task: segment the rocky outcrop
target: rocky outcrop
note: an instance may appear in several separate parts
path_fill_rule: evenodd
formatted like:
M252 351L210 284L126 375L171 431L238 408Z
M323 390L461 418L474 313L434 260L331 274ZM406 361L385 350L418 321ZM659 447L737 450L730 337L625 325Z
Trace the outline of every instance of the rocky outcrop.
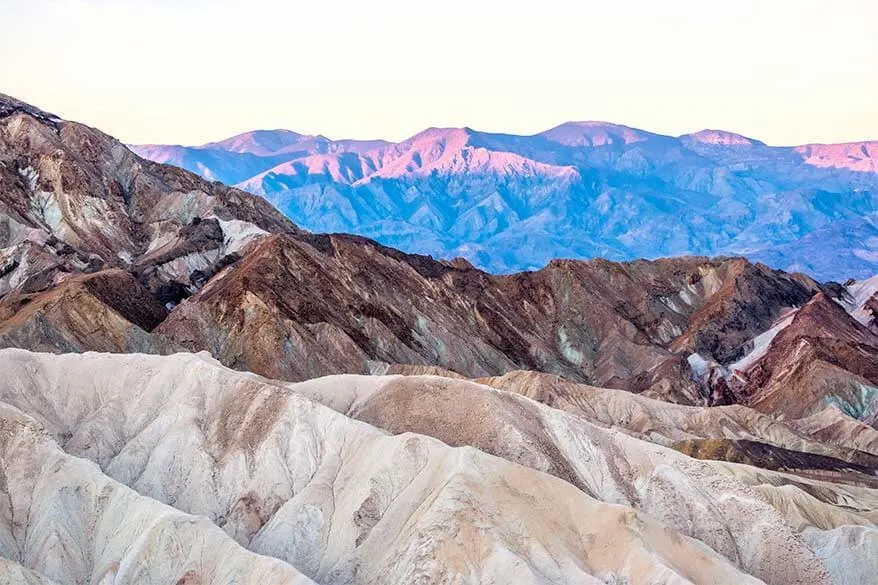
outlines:
M168 353L180 348L171 341L150 332L167 317L167 310L127 272L119 269L111 269L88 275L70 276L50 290L30 295L22 294L9 294L0 301L0 346L13 347L25 347L40 351L71 352L94 351Z
M362 238L341 235L321 236L300 232L261 199L198 178L181 170L141 160L113 139L91 128L60 120L4 97L7 106L0 120L0 221L5 248L0 249L0 344L53 351L96 350L165 352L176 347L209 351L230 366L294 381L335 372L366 373L403 365L438 367L467 376L487 376L524 368L555 373L577 381L618 388L686 404L736 402L740 397L694 375L687 357L693 352L722 367L746 354L750 343L785 311L805 304L822 287L808 277L783 273L742 259L684 258L630 263L554 261L540 271L493 277L464 262L438 262L428 257L405 254ZM83 282L108 280L121 289L116 293L72 295ZM91 329L71 314L107 314ZM82 275L113 273L112 277L81 281ZM114 271L125 271L139 286L134 286ZM125 304L143 307L135 316Z
M791 323L774 338L765 355L746 372L745 400L752 408L792 418L802 418L834 405L854 418L864 420L874 424L878 416L875 399L878 394L878 336L852 318L843 308L822 294L818 294L795 314Z
M57 284L66 274L116 268L130 271L152 289L181 279L188 286L191 270L208 270L226 254L209 252L234 247L249 232L296 232L297 228L262 199L203 179L182 170L141 159L119 142L97 130L72 122L66 122L0 93L0 295L12 289L36 292ZM144 272L160 271L159 278L141 278Z
M572 379L638 391L651 390L682 402L697 402L700 393L687 367L669 368L684 350L703 346L726 358L736 356L742 342L768 326L784 307L804 303L820 287L806 277L794 277L737 259L690 258L621 264L599 260L588 262L558 261L538 272L496 277L470 268L456 268L427 258L403 254L357 237L334 235L305 237L273 236L258 242L247 257L179 306L157 331L190 350L207 349L226 364L276 378L295 380L333 372L367 373L374 370L372 363L435 365L468 376L491 375L522 368L558 373ZM687 337L683 333L697 329L704 333ZM709 302L710 312L700 310Z
M545 371L576 381L622 389L685 404L727 404L750 400L757 392L714 372L753 365L755 343L780 319L821 291L838 297L858 320L868 318L868 285L821 285L806 276L781 272L738 258L685 258L628 262L555 260L539 271L500 276L489 275L462 261L441 262L425 256L409 255L356 236L307 234L297 229L263 200L196 177L181 170L144 161L116 141L94 129L61 120L5 97L0 125L0 293L0 344L52 351L140 351L165 353L174 349L207 350L229 366L292 381L337 372L368 373L403 367L435 367L469 377L496 375L519 369Z

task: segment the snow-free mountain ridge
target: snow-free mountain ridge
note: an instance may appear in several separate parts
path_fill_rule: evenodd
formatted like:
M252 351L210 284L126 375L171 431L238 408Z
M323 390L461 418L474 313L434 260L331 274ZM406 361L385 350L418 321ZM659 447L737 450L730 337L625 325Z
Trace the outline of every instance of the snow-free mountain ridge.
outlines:
M297 224L316 232L354 232L407 251L446 258L465 257L478 267L501 273L539 268L554 257L629 259L692 254L740 254L782 269L804 271L821 279L863 278L878 272L878 142L778 147L725 130L710 129L675 137L604 122L569 122L531 136L481 132L468 128L430 128L400 142L337 140L285 131L255 131L196 147L150 145L133 148L145 158L176 165L265 197Z

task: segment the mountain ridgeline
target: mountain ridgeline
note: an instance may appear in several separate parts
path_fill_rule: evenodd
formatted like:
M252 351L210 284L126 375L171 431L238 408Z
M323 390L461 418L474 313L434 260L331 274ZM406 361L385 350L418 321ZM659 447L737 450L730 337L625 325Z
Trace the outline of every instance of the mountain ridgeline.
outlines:
M477 267L500 274L542 268L550 259L603 257L616 260L686 255L741 255L789 271L803 271L821 279L865 278L878 271L878 142L775 147L729 132L708 130L674 138L608 123L574 121L532 136L484 133L467 128L431 128L401 142L337 140L285 131L256 131L196 147L150 145L132 147L144 157L177 166L263 196L301 227L318 232L354 232L402 250L444 258L465 257Z
M555 260L539 271L497 276L478 270L465 260L444 261L403 253L359 236L318 235L300 230L260 197L199 178L185 171L144 160L110 137L86 126L61 120L6 97L0 125L0 236L0 345L47 351L135 351L153 353L207 350L226 365L278 379L301 380L332 373L369 373L396 366L437 367L470 377L500 375L520 368L552 373L575 381L628 390L686 404L748 402L760 396L760 384L746 380L741 360L752 353L756 338L820 294L861 313L831 317L866 329L863 345L874 344L867 286L851 289L737 258L687 257L631 262ZM296 148L304 138L296 136L255 147L253 142L227 143L227 149L264 152ZM633 141L639 134L629 131L600 139L611 147L618 140ZM850 392L829 386L823 390L851 401ZM856 379L867 384L877 381L872 371ZM771 375L758 377L770 386Z
M499 275L480 270L463 257L446 260L403 252L359 235L313 233L296 225L262 197L140 156L101 131L62 119L0 94L0 564L0 582L15 585L242 585L398 585L423 584L842 585L874 581L878 543L878 277L833 283L735 256L697 256L627 261L554 259L538 270ZM423 205L421 188L431 184L434 208L452 212L447 188L494 190L484 220L518 196L564 206L557 184L569 184L578 198L613 177L615 192L673 215L669 200L629 190L641 159L632 146L672 140L724 157L735 147L742 165L769 147L719 132L671 140L623 128L583 130L578 126L518 140L518 149L541 140L630 171L585 177L585 167L470 143L514 138L439 131L422 146L330 141L286 133L255 133L194 151L201 175L233 181L290 157L324 157L327 180L320 182L309 172L284 197L310 188L331 213L349 213L343 199L321 199L326 192L360 193L374 205ZM817 177L838 188L808 201L830 201L857 177L863 189L846 193L864 205L871 199L868 148L830 156L841 168L822 169L818 151L798 152L785 169L791 182ZM766 195L769 183L753 177L745 182L780 209L801 199ZM686 195L729 211L734 201L692 190ZM641 236L660 237L663 221L642 219ZM712 238L732 237L705 214L702 227ZM217 160L237 160L238 176L225 175ZM741 171L715 175L738 185ZM508 189L510 175L531 181Z

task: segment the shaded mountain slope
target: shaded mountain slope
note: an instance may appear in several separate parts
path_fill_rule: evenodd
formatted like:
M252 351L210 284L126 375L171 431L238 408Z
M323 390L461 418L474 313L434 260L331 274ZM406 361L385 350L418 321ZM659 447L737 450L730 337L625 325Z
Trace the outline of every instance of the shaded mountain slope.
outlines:
M150 333L168 314L164 306L135 280L129 273L119 269L111 269L95 273L67 277L56 287L50 290L29 295L11 294L0 300L0 345L8 347L26 347L39 351L72 352L95 351L167 353L179 348L173 342Z

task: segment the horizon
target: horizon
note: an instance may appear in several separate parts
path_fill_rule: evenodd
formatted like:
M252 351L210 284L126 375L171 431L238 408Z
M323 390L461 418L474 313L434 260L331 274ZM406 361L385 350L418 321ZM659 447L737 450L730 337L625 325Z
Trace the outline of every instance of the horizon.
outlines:
M680 138L706 132L719 132L738 136L761 143L773 148L791 148L803 146L841 144L862 144L878 142L878 138L866 138L841 142L823 142L815 141L790 144L773 144L758 137L742 134L729 129L707 127L679 134L666 134L653 131L648 128L636 127L611 121L589 120L568 120L530 134L518 134L510 132L481 130L470 125L462 126L428 126L398 140L394 140L379 136L360 138L353 138L349 136L329 136L325 133L304 133L291 128L255 128L227 136L213 138L196 144L169 143L133 143L122 141L126 145L139 147L162 146L200 149L210 145L253 133L262 132L268 133L289 132L303 137L322 138L330 142L337 142L352 140L360 142L381 141L391 144L398 144L430 130L466 130L479 134L522 137L526 138L533 137L567 124L587 124L617 126L670 138ZM82 122L77 120L67 120L69 121Z
M255 0L242 9L230 0L159 1L144 6L130 0L6 0L5 16L9 29L0 40L0 71L6 93L65 118L98 127L129 144L199 145L259 129L285 129L342 139L402 141L428 127L479 128L481 132L532 135L571 120L598 120L675 137L711 128L747 136L774 146L878 140L878 76L867 74L878 69L878 5L864 0L845 0L831 9L822 2L782 0L765 7L755 0L723 5L676 0L657 6L645 0L629 0L610 6L588 1L573 7L551 0L538 6L453 1L438 8L387 0L365 7L353 2L295 7L275 0Z

